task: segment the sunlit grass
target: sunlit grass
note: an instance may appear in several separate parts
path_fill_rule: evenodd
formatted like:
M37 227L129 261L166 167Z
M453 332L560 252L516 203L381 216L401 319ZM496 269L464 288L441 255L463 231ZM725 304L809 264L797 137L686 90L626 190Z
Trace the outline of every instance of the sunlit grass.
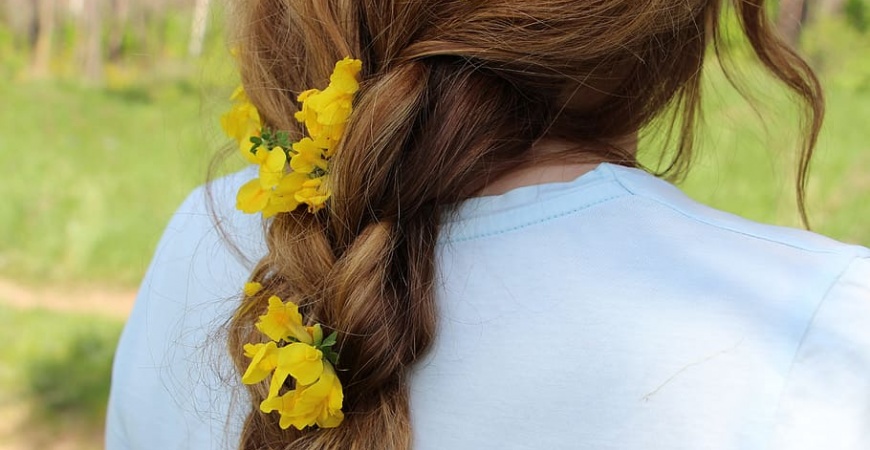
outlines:
M41 281L102 281L131 284L140 278L159 235L169 216L188 192L204 180L208 162L221 143L217 127L209 117L213 104L200 102L199 94L184 83L177 83L98 90L75 86L46 83L42 84L0 84L0 94L7 106L0 109L0 163L7 171L0 183L0 196L5 204L0 210L0 234L7 238L0 241L0 271L8 276Z

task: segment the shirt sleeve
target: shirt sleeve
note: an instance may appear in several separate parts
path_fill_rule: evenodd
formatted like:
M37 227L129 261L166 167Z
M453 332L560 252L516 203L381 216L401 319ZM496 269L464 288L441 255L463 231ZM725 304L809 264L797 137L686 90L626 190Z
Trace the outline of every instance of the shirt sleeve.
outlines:
M833 285L820 305L798 349L782 395L771 448L779 450L863 450L870 449L870 257L865 256L854 259Z
M201 188L192 193L172 218L158 245L117 348L114 363L105 437L107 450L159 449L163 450L235 448L244 416L234 409L247 404L227 354L223 326L235 310L243 283L250 273L250 262L255 258L242 258L239 254L262 255L262 248L251 249L250 242L262 243L262 224L253 218L242 217L232 211L215 213L207 207L210 195L218 197L218 206L232 204L222 197L231 196L233 189L223 183L209 192ZM222 227L214 226L219 217Z

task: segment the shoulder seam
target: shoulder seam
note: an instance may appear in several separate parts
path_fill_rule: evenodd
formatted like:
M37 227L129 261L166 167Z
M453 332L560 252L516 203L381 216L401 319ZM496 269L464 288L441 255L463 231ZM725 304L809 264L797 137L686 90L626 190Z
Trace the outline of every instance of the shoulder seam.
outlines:
M693 221L721 230L737 234L751 238L804 251L821 254L842 254L845 256L860 257L860 253L855 249L862 247L843 243L844 248L848 248L852 251L848 253L842 253L835 250L828 250L797 245L782 240L778 240L763 236L742 231L738 229L703 219L659 198L642 193L638 193L625 183L619 175L614 173L614 178L618 184L633 196L647 200L663 206ZM761 224L765 225L774 226L769 224Z

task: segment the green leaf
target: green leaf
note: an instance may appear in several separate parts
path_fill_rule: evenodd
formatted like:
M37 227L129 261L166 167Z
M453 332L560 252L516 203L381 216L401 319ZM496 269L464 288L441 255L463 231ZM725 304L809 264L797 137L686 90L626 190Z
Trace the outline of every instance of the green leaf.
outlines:
M285 131L279 131L276 136L276 140L278 144L282 147L287 148L290 146L288 133Z
M337 367L338 363L338 359L339 357L338 353L331 350L332 349L328 349L323 353L325 358L335 367Z
M332 346L336 344L337 340L337 332L334 332L324 339L321 345L322 348L327 348Z

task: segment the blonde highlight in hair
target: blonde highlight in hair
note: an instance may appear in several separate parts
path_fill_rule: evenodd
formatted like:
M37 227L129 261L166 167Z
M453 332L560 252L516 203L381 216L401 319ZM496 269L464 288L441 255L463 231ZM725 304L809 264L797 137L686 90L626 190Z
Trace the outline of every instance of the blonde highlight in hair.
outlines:
M673 111L680 143L670 171L678 171L688 165L701 98L700 73L709 44L718 42L721 0L676 2L669 0L467 0L445 1L369 0L249 0L237 2L234 20L244 87L268 126L302 136L300 125L293 118L298 93L325 84L336 61L347 56L363 60L363 80L348 127L331 162L330 183L333 195L327 208L313 215L303 210L277 215L266 232L268 250L251 277L264 285L263 293L244 299L230 324L229 347L239 372L245 370L244 343L261 340L253 326L271 294L297 302L305 317L340 333L338 375L345 388L345 421L336 429L281 430L276 415L262 414L258 407L268 391L264 385L249 386L250 408L241 438L240 449L410 449L412 442L408 383L409 369L426 353L435 338L437 311L433 288L436 244L442 218L449 206L470 197L495 178L529 161L529 148L544 136L579 142L605 143L636 132L667 111ZM821 92L811 70L773 34L761 0L734 0L746 34L761 62L807 103L807 144L800 161L803 181L821 121ZM598 153L573 156L636 165L630 152L602 145Z

